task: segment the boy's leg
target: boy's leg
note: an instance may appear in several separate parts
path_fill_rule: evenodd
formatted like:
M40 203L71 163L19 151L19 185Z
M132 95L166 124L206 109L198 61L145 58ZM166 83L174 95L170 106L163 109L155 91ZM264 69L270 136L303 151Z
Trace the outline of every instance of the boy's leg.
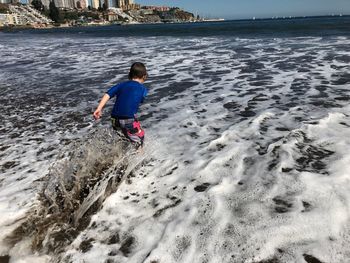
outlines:
M128 136L127 136L125 128L124 129L117 118L111 117L112 126L113 128L122 139L128 139Z
M120 119L112 118L112 125L114 129L118 132L122 132L124 136L130 140L138 148L143 146L144 139L144 135L145 133L141 126L140 122L138 120L130 119Z
M118 120L112 117L111 116L111 120L112 126L114 130L118 130L119 126L118 124Z
M132 124L133 125L129 125L125 128L127 128L127 135L131 142L134 143L137 148L142 147L144 142L144 137L145 133L141 126L140 122L138 120L134 120Z

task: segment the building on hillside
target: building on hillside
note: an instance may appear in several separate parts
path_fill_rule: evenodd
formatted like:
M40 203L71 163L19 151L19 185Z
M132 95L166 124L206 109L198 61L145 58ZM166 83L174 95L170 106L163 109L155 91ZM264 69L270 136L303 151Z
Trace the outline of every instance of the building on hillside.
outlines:
M87 7L91 7L92 9L93 1L91 0L86 0L86 5Z
M142 6L142 9L152 10L155 11L159 11L166 12L170 10L170 7L164 6Z
M52 23L53 21L44 15L39 12L39 11L28 5L9 5L9 12L10 12L7 17L7 24L12 25L28 25L37 26L47 24L45 25Z
M121 6L122 10L126 11L131 10L137 10L141 8L142 7L138 4L131 4L127 5L124 5L122 8Z
M117 0L116 3L118 8L120 8L125 11L128 10L140 9L140 5L139 4L135 4L134 1L135 0Z
M50 2L54 1L57 8L63 9L75 9L73 8L84 9L89 6L95 9L101 8L105 5L108 8L119 8L124 11L129 10L140 9L140 5L134 3L134 0L40 0L46 8L49 8ZM0 4L7 4L16 3L29 4L34 0L0 0Z
M87 4L85 0L79 0L74 4L76 4L76 8L81 9L86 9L87 8Z
M92 8L97 9L100 7L100 1L98 0L92 0Z
M101 7L105 8L103 7L107 8L112 7L114 7L109 5L113 3L109 0L101 0Z
M54 0L56 7L60 8L64 9L62 8L68 8L66 9L73 8L74 8L74 1L72 0Z
M0 14L0 26L7 25L25 25L26 23L23 17L23 16L16 14L11 13L9 14Z
M76 0L65 0L66 2L66 4L67 6L63 8L74 9L76 6Z
M57 7L64 9L84 8L88 7L87 6L87 4L86 0L54 0Z
M116 8L117 6L117 0L108 0L108 4L107 7L110 8Z
M3 25L8 25L8 14L4 14L0 13L0 27L5 26Z
M116 21L120 18L119 17L116 13L112 12L108 12L107 14L107 18L106 20L110 22Z
M119 8L120 8L127 5L132 5L134 4L134 0L117 0L118 4L117 2Z

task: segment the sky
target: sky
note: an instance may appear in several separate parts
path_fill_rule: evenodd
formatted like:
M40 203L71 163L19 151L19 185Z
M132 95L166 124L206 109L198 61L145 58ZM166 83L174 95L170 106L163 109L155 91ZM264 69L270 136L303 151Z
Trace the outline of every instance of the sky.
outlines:
M350 0L210 0L135 0L135 2L144 5L177 6L193 13L198 14L203 17L214 18L238 19L245 18L253 18L251 17L261 18L281 16L311 16L313 15L350 14Z

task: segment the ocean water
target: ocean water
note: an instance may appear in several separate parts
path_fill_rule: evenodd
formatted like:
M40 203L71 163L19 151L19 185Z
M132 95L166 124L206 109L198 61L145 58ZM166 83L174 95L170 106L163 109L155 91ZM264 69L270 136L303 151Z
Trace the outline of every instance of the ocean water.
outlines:
M1 107L0 148L0 262L145 262L149 263L196 262L349 262L350 258L350 63L350 17L284 20L241 21L195 24L116 26L0 33L0 103ZM106 107L102 120L94 123L92 113L106 89L117 82L125 80L130 66L135 60L147 64L149 96L140 109L140 118L146 131L146 142L142 152L136 152L111 129L109 119L112 102Z

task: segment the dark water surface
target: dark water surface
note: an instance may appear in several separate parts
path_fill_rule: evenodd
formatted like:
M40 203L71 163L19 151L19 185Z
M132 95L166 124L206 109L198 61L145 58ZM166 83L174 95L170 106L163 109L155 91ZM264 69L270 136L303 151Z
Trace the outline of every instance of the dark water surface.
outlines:
M350 16L344 16L342 17L314 17L286 19L241 20L212 22L174 24L151 24L129 25L122 26L118 25L97 26L54 29L26 30L14 30L13 32L28 34L34 34L43 35L47 34L62 35L75 35L79 34L97 37L121 37L138 36L142 37L149 36L171 36L175 37L192 36L204 37L205 36L221 36L254 37L272 36L273 37L304 36L323 36L346 35L350 35Z

